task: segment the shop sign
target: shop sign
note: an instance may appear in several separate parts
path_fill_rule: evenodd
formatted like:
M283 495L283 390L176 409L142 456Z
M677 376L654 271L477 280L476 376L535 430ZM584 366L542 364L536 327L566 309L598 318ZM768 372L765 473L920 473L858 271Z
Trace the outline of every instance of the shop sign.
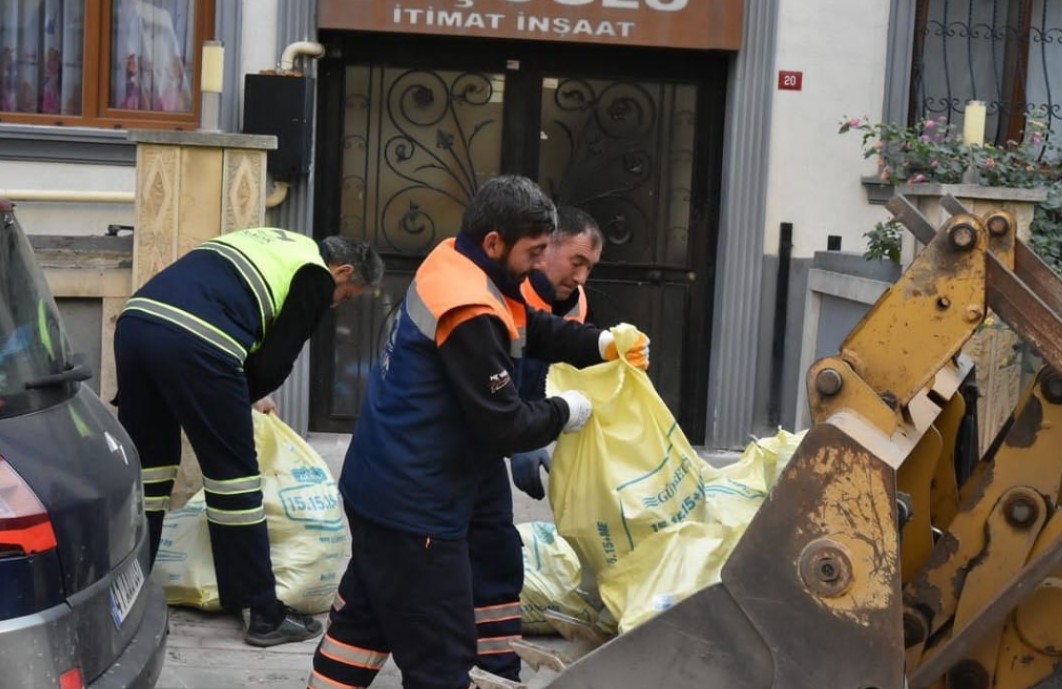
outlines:
M725 50L737 50L741 43L743 0L442 0L320 0L319 23L321 28L520 39Z

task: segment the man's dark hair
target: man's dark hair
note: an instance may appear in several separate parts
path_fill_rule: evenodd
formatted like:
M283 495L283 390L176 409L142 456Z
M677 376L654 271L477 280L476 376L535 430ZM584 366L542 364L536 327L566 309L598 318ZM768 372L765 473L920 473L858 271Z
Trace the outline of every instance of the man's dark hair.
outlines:
M477 192L465 210L460 232L479 244L490 231L497 231L508 247L525 237L537 237L544 233L551 233L557 225L557 216L554 204L535 182L523 176L503 175L488 180Z
M370 244L366 242L333 235L319 241L320 252L323 259L328 266L350 264L354 269L351 281L355 283L377 286L382 278L384 271L383 261Z
M591 246L595 249L603 244L604 236L596 220L587 212L577 207L565 205L557 207L558 222L555 234L551 237L552 241L559 243L571 238L585 233L590 235Z

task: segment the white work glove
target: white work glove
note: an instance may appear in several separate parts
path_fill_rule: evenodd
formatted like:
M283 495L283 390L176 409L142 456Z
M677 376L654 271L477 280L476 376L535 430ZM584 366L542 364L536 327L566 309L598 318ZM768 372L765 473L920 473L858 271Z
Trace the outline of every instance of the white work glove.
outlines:
M636 341L625 354L625 359L634 366L644 371L649 368L650 340L645 334L639 331ZM599 350L603 360L610 361L618 359L619 355L612 332L604 329L599 337Z
M577 391L571 390L563 392L558 396L566 402L569 410L569 418L563 428L563 432L575 432L581 430L587 423L592 413L592 405L588 398L583 394Z

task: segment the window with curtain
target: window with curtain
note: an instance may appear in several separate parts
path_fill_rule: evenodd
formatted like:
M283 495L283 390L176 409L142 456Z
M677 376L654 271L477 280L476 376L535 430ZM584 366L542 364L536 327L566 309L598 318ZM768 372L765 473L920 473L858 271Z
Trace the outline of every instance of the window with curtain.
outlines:
M1056 141L1062 140L1062 4L1056 0L918 0L911 95L911 119L945 116L950 122L961 122L967 100L983 100L987 106L986 140L1000 144L1023 137L1027 119L1032 116L1044 121Z
M195 128L198 115L198 75L201 43L213 36L214 0L0 0L0 122L84 126L125 127Z

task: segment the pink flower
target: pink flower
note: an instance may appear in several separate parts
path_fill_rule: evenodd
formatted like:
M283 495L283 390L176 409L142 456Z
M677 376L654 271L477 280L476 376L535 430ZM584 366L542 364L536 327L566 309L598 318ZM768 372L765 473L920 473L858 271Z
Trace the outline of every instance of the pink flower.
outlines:
M939 161L937 160L932 160L930 163L930 167L934 169L936 169L939 165Z
M1043 137L1038 133L1032 134L1031 140L1034 145L1041 145L1043 142Z
M881 181L888 182L890 178L892 170L890 166L885 166L880 176Z
M861 123L861 118L853 117L846 122L849 127L858 127Z
M936 125L936 122L932 120L929 120L925 122L924 128L927 130L931 130L935 129Z
M927 180L926 176L920 173L911 177L909 181L913 184L921 183Z
M885 148L885 143L882 141L878 141L875 146L876 151L881 151Z
M988 158L985 162L985 167L989 170L993 170L996 166L996 162L994 158Z
M924 134L920 136L920 140L923 142L928 142L931 140L929 136Z

